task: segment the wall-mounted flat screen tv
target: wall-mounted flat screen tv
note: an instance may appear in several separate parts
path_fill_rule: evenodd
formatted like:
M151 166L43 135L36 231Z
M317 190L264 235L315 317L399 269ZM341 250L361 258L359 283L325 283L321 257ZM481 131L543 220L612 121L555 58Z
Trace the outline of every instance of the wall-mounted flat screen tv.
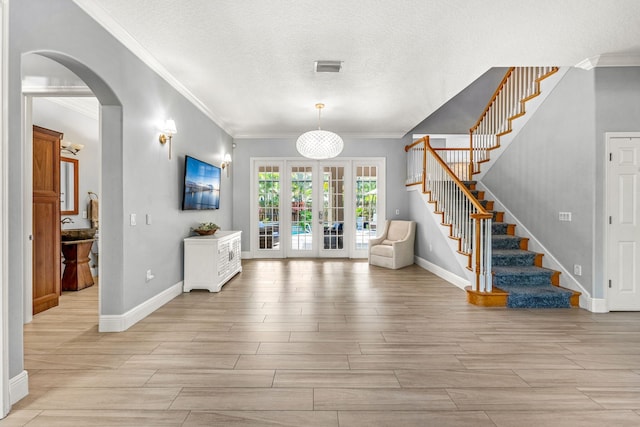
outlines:
M220 195L220 187L221 169L215 166L189 156L185 156L185 163L184 186L182 206L182 210L196 210L219 209Z

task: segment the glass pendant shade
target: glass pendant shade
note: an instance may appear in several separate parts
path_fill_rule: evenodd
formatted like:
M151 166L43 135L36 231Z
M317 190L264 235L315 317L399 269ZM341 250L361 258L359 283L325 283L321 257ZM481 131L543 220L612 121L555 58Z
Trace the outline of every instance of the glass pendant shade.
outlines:
M312 159L324 159L336 157L342 152L344 145L342 138L338 135L332 132L323 130L313 130L303 134L297 139L296 147L299 153L303 156Z
M303 156L312 159L324 159L336 157L342 152L344 145L342 138L338 135L329 131L320 130L320 113L322 108L324 108L324 104L319 103L315 105L318 110L318 129L306 132L297 139L296 145L297 151Z

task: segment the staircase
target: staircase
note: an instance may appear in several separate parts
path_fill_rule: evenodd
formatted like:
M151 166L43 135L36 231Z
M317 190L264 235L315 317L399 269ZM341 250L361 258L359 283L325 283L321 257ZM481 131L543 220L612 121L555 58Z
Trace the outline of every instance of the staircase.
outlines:
M525 104L540 94L540 82L558 71L558 67L512 67L506 74L492 98L476 123L470 130L470 144L468 148L432 148L427 136L405 147L407 154L407 186L422 184L422 193L428 196L428 202L434 205L434 213L441 215L441 225L448 228L449 237L457 242L457 252L467 259L466 266L473 274L472 285L467 288L467 298L470 303L482 306L504 306L516 308L549 308L578 306L580 293L559 287L560 272L541 267L543 255L528 251L528 239L515 236L515 224L504 224L504 212L494 212L494 201L484 200L483 191L477 191L474 175L481 174L481 165L490 161L490 152L501 148L501 137L512 133L512 122L526 113Z
M580 293L559 286L559 272L541 267L543 254L528 251L528 239L516 236L514 224L504 223L504 212L493 212L493 201L484 200L484 192L476 190L476 181L465 181L464 183L470 191L487 210L493 213L493 221L491 227L491 244L492 248L491 257L493 289L491 293L477 292L468 287L467 292L469 303L482 306L504 306L512 308L568 308L574 306L578 306Z

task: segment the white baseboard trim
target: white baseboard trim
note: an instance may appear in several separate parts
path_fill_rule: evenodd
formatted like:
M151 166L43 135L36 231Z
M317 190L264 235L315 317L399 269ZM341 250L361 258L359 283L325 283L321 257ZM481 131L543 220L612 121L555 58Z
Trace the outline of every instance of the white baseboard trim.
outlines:
M181 281L162 292L121 315L99 315L99 332L121 332L126 330L158 309L179 295L183 293L183 282Z
M466 279L458 276L441 267L426 260L418 256L414 256L414 260L417 265L430 272L445 280L450 283L464 290L466 286L470 286L470 282Z
M592 298L585 294L580 296L580 307L594 313L605 313L609 312L607 304L607 300L602 298Z
M9 392L10 404L12 405L16 403L25 397L29 394L28 379L28 373L25 369L21 373L10 379L9 384Z

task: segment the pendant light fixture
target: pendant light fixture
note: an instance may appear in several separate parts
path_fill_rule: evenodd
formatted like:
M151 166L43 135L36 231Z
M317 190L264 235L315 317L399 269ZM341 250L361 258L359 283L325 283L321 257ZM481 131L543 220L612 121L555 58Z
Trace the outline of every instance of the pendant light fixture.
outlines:
M319 103L314 106L318 109L318 129L306 132L297 139L296 146L298 152L303 156L312 159L324 159L336 157L342 152L344 145L342 138L338 135L332 132L320 129L321 111L325 104Z

